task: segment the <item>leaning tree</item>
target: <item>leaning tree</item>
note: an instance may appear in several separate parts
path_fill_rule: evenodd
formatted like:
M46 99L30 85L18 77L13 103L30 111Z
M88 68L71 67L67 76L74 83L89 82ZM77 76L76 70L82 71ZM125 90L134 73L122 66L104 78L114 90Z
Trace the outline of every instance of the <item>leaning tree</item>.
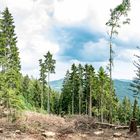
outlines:
M112 74L113 60L113 53L114 55L113 46L113 37L118 34L118 28L120 28L122 24L129 24L131 19L127 18L128 14L128 12L130 9L130 0L122 0L122 3L117 6L113 9L110 9L111 15L110 13L110 18L106 24L110 29L108 34L109 36L109 48L110 52L109 57L109 65L108 70L109 68L110 82L110 96L112 96L113 90ZM112 111L111 106L113 105L110 105L110 122L112 122Z

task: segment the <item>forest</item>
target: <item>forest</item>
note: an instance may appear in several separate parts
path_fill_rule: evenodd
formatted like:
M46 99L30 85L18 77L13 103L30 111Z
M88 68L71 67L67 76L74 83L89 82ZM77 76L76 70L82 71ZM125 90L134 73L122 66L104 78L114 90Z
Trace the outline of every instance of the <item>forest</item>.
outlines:
M51 75L55 73L55 66L57 62L49 51L44 54L37 63L38 63L40 70L39 72L40 74L38 79L28 75L24 76L21 72L21 61L19 55L19 50L17 44L18 38L15 32L14 18L7 7L2 13L1 11L0 22L0 107L0 116L2 119L5 115L9 122L14 122L18 119L22 112L28 111L37 112L42 114L51 115L55 115L63 117L68 116L74 116L78 115L82 116L86 116L90 118L95 118L98 122L102 123L113 124L118 124L123 126L127 126L130 124L130 120L133 119L137 120L137 125L140 125L140 108L139 104L140 86L140 56L134 54L137 61L134 61L134 65L136 69L135 73L135 77L130 85L130 89L134 94L134 103L131 103L130 99L126 97L121 101L117 98L112 77L113 57L113 39L119 32L119 28L123 28L124 24L130 24L129 14L128 13L130 9L130 2L127 0L123 0L123 2L115 8L111 10L110 18L105 25L110 29L109 35L109 47L110 51L109 58L109 65L105 68L101 66L97 71L94 66L90 64L85 64L85 65L73 63L70 68L65 74L61 91L60 92L56 91L50 87ZM123 21L119 20L123 17ZM140 51L139 47L136 48Z

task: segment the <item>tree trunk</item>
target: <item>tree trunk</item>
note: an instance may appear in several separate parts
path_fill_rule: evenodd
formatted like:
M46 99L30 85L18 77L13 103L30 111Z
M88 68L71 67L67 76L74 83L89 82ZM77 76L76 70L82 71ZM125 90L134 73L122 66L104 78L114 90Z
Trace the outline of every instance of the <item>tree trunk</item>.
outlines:
M48 73L48 102L47 109L49 115L50 113L50 91L49 78L49 71Z
M88 108L87 97L86 98L86 115L88 115Z
M137 101L136 97L134 101L133 112L133 118L130 122L130 132L136 133L137 131L137 122L135 118L136 118L136 111L137 105Z
M101 98L100 96L101 100L101 121L103 124L103 110L102 97L102 92L101 94Z
M72 116L74 113L74 90L72 90Z
M42 85L41 98L41 112L43 109L43 101L44 89L44 81L42 81Z
M136 119L132 119L130 123L130 129L129 127L130 133L136 133L137 131L137 123Z
M110 53L109 64L109 68L110 82L110 96L112 97L112 66L113 60L112 55L113 51L112 48L112 38L113 30L113 26L111 30L110 41ZM109 110L110 114L109 112L109 123L112 123L112 98L111 99Z
M91 88L91 84L90 86L90 91L89 104L89 117L92 117L92 93L90 92L92 92Z
M82 89L82 88L80 84L79 95L79 115L81 115L81 101Z

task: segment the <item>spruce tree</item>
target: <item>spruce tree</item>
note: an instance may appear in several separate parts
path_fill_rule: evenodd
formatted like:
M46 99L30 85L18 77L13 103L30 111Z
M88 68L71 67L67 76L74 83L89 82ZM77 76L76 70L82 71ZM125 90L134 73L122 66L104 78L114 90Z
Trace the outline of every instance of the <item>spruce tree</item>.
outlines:
M79 88L78 73L78 69L76 65L74 64L72 64L71 69L70 77L71 87L71 99L72 105L71 103L72 107L71 105L72 109L72 115L79 112L79 108L78 110L79 104L79 98L78 100L79 96L78 97L79 93Z
M40 76L39 80L40 80L42 86L42 90L40 98L42 99L40 99L41 101L41 110L45 109L44 108L44 100L43 102L44 98L45 88L47 83L46 79L47 75L46 74L46 70L45 63L42 62L42 59L39 60L40 70Z
M32 106L38 109L42 107L40 106L43 106L41 100L42 98L41 97L42 93L41 95L42 91L41 88L41 84L39 80L38 81L37 79L33 81L32 89L29 89L33 92L31 92L32 96L31 94L32 99L31 97L31 102Z
M44 55L45 59L44 61L44 65L46 70L48 79L47 84L48 82L48 105L47 106L48 114L50 114L50 74L55 73L55 66L56 60L53 59L53 55L48 51L46 55Z
M29 97L28 99L30 93L29 90L29 86L30 80L28 75L26 75L26 76L22 78L22 82L21 89L22 94L25 99L26 103L27 102L29 101Z
M20 84L20 77L21 79L20 70L21 69L20 62L19 53L18 49L16 45L17 41L17 38L15 32L15 28L13 18L11 14L8 9L7 7L2 14L2 19L1 23L2 29L2 35L4 39L3 40L3 44L5 48L5 54L7 58L6 62L7 60L6 68L7 79L8 85L9 87L14 89L19 88Z
M92 116L92 108L93 106L92 107L93 101L93 93L95 96L94 92L95 94L95 88L96 80L95 71L92 65L89 65L89 80L88 78L89 82L89 110L88 114L91 118Z
M20 62L19 53L18 49L16 45L17 41L17 38L15 32L14 20L11 14L8 9L7 7L2 13L2 15L0 25L1 30L0 31L0 61L1 72L0 72L3 78L3 85L1 90L2 94L1 95L4 102L7 108L11 111L11 108L20 108L20 103L21 103L18 95L19 95L20 90L21 86L21 82L20 84L21 79L20 68L21 70Z
M61 88L62 93L61 91L60 102L60 111L61 113L65 112L65 114L71 114L72 106L71 98L72 86L70 80L70 73L71 72L67 71L63 81L62 90Z
M129 20L131 19L127 18L128 12L130 9L130 0L122 0L122 3L117 6L113 9L110 10L111 14L110 13L110 18L106 24L109 28L110 26L110 30L108 34L109 34L109 48L110 52L109 57L109 65L108 70L109 68L110 82L110 96L112 96L113 90L112 72L113 62L113 53L114 55L113 46L113 39L114 35L117 35L118 33L117 29L121 27L121 24L127 24L131 21ZM113 105L110 105L110 110L111 114L110 118L110 122L112 122L112 110L111 106ZM124 20L121 20L122 17L124 17Z
M84 102L85 110L85 114L89 115L90 117L92 114L92 105L93 95L92 95L94 91L94 86L95 74L93 66L91 65L86 64L84 70L84 97L85 101Z
M82 109L82 105L83 91L83 83L84 69L83 67L80 63L78 66L78 74L79 88L79 116L81 113Z
M106 75L106 74L103 68L104 67L100 67L99 71L98 72L98 79L99 89L100 103L100 110L101 122L103 123L104 118L103 113L103 104L104 104L103 100L105 97L104 93L105 95L104 91L105 89Z

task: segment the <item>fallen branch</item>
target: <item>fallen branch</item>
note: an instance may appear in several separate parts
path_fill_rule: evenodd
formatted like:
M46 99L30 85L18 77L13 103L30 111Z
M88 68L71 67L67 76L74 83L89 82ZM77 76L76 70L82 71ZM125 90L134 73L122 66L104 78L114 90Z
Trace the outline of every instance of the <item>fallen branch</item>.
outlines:
M112 124L107 123L95 122L95 125L98 125L102 128L108 128L121 129L129 129L129 126L124 126ZM137 128L140 128L140 126L137 126Z

